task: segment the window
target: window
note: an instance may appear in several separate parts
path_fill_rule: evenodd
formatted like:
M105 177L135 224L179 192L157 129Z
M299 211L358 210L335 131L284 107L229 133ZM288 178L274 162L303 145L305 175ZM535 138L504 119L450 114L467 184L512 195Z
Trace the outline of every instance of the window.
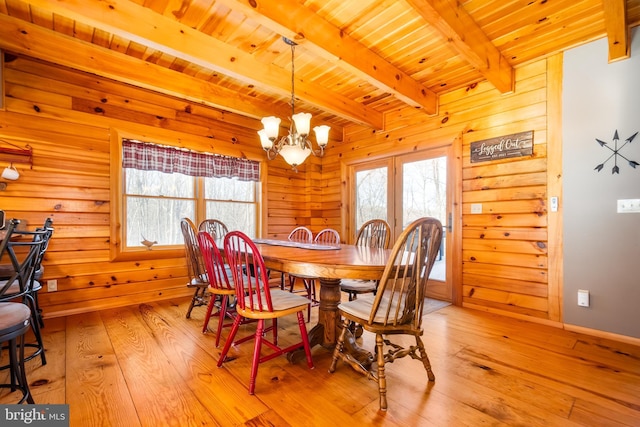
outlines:
M225 223L229 230L241 230L250 237L255 238L257 235L256 219L259 213L259 209L257 201L257 187L256 182L250 181L242 181L231 178L213 178L204 178L205 209L207 218L215 218Z
M239 229L252 237L256 235L259 209L257 196L259 171L257 162L163 146L129 139L122 139L122 213L123 233L121 237L121 251L135 252L148 249L142 242L146 240L154 243L153 250L174 249L183 243L183 238L179 225L181 218L188 217L197 225L206 218L215 218L224 222L230 230Z

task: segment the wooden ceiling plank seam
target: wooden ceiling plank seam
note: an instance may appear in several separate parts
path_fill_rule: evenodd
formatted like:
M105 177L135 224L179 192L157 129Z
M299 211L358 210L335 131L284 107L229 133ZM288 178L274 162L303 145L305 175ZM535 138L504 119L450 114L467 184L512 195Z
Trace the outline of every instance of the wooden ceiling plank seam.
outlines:
M250 55L209 36L126 0L113 0L106 4L99 0L70 0L69 2L53 4L46 0L30 0L31 4L47 9L72 19L79 19L95 26L130 39L136 43L145 45L174 55L182 59L230 76L279 93L287 93L291 90L289 73L268 64L259 63ZM336 94L327 94L326 88L317 87L302 80L297 80L296 87L308 103L356 122L363 123L378 129L383 129L383 117L381 113ZM207 52L217 52L215 57ZM142 54L135 49L135 54Z
M513 69L509 63L467 12L460 6L455 7L448 2L433 0L406 0L431 25L440 32L444 40L448 41L459 54L475 67L502 93L512 92L514 84Z
M254 14L254 19L260 19L260 23L267 26L274 22L277 29L287 28L287 36L296 35L293 40L297 42L301 37L308 41L304 46L311 43L321 50L330 53L322 55L331 61L337 60L343 68L376 86L380 86L393 93L409 105L424 108L427 114L435 114L437 110L437 95L428 88L388 62L360 42L309 9L304 7L294 0L263 0L255 3L255 12L265 18L260 18ZM223 0L228 4L239 8L246 9L243 1L229 0Z

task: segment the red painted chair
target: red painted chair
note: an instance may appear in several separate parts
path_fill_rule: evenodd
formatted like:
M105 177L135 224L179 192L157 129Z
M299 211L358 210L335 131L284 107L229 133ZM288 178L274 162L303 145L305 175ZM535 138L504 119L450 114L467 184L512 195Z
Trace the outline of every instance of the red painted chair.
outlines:
M209 286L208 291L212 296L210 299L203 326L202 332L206 333L211 315L218 299L220 303L218 318L218 322L215 344L218 348L223 326L232 326L232 323L224 324L226 318L234 319L235 288L229 279L230 271L225 264L221 253L217 246L215 241L211 234L207 231L200 231L197 236L201 254L206 268Z
M311 307L319 304L316 293L315 278L296 276L291 276L289 292L294 292L295 279L300 278L303 280L304 288L301 292L305 293L307 297L311 302L308 307L307 312L307 321L310 321ZM340 235L336 230L328 228L320 231L314 239L314 243L325 245L340 246Z
M308 302L306 298L283 290L270 288L266 268L262 257L258 249L250 238L240 231L231 231L225 238L224 251L231 270L236 292L236 310L237 314L217 365L220 367L225 361L236 334L243 319L257 320L257 326L255 334L255 344L249 386L249 394L254 394L258 365L286 353L302 347L305 351L308 367L313 368L310 346L304 319L303 312ZM277 325L277 318L296 313L301 336L301 341L283 348L278 346ZM272 319L273 340L269 341L265 336L265 319ZM273 351L267 355L261 356L261 351L263 343Z

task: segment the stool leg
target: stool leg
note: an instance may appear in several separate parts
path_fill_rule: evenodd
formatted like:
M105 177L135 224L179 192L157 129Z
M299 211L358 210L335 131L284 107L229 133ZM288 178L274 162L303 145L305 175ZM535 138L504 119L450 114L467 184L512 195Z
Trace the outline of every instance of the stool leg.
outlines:
M24 334L20 338L20 342L19 367L19 372L20 380L24 393L23 397L19 403L23 403L26 398L27 403L31 404L35 403L30 391L28 381L26 377L25 361L24 354L24 347L25 349L24 340ZM44 347L43 349L43 355L44 353Z

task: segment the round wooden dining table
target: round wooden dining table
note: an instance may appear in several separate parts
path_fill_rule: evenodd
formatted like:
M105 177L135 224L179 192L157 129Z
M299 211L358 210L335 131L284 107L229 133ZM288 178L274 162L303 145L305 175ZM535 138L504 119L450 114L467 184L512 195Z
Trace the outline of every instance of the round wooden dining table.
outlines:
M310 346L319 345L331 349L335 346L341 326L338 305L341 299L340 279L355 279L376 280L380 279L391 253L390 249L381 249L350 245L342 245L332 248L321 245L315 249L288 245L283 247L276 241L264 239L254 239L268 269L285 272L300 277L313 278L318 280L320 284L320 292L318 322L309 332ZM345 342L345 346L353 356L363 364L370 364L372 357L370 353L361 350L355 343L355 337L348 336Z

